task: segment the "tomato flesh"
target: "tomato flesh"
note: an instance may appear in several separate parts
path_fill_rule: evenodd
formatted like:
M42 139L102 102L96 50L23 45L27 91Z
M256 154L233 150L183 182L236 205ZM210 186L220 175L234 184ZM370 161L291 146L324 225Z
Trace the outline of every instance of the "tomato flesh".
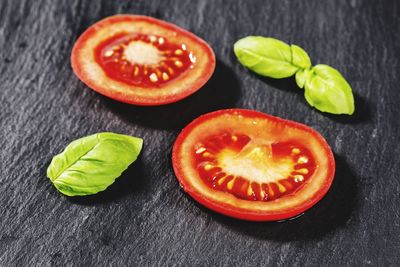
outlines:
M160 87L164 84L173 80L194 66L196 59L195 55L187 49L187 45L183 43L179 44L169 42L166 38L160 36L136 33L121 33L106 40L99 44L95 50L96 60L102 67L106 74L111 78L133 85L139 85L147 87Z
M286 219L300 214L318 202L327 192L333 180L335 165L333 155L328 145L321 135L307 126L254 111L238 109L230 109L213 112L202 116L190 123L180 134L175 143L173 151L173 167L179 182L185 191L202 204L209 208L226 215L246 220L265 221Z
M215 56L211 47L204 41L190 32L170 23L150 17L137 15L116 15L104 19L89 27L78 39L73 48L71 56L71 64L74 72L82 82L92 89L101 94L116 100L130 104L150 106L162 105L178 101L192 94L198 90L209 80L215 69Z
M200 177L211 187L221 191L228 192L241 199L256 201L270 201L292 193L299 189L313 173L316 166L313 158L308 149L301 145L293 142L265 144L260 144L252 142L251 138L245 134L224 132L218 135L207 137L204 142L200 142L194 147L193 154L196 160L196 164Z

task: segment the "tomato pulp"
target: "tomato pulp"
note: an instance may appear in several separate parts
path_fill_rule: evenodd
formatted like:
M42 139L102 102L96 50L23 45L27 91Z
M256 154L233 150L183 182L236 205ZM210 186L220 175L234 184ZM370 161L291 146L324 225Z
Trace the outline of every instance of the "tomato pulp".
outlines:
M75 43L71 57L72 68L77 76L92 89L115 100L138 105L160 105L175 102L192 94L204 85L210 78L215 68L215 56L213 51L207 43L193 34L177 26L151 17L134 15L116 15L99 21L84 32Z
M301 213L313 206L326 194L333 180L335 168L334 158L328 144L320 134L311 128L296 122L285 120L255 111L239 109L229 109L209 113L198 118L191 123L181 132L176 141L173 150L173 165L178 181L186 192L203 205L217 212L240 219L256 221L267 221L288 219Z

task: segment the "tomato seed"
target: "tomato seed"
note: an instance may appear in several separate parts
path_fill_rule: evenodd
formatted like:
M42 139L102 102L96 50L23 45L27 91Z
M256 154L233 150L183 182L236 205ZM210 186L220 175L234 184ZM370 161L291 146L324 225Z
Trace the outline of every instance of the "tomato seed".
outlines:
M201 147L196 150L196 154L200 154L204 152L205 150L206 152L206 148L202 147Z
M299 155L301 151L299 150L301 149L295 148L292 149L292 154L297 155L298 153Z
M308 174L309 172L309 170L305 168L300 169L297 170L295 171L301 174Z
M156 74L154 73L152 73L149 77L151 82L157 82L158 80L158 78Z
M232 190L233 187L236 180L236 178L234 178L229 182L227 184L227 189Z
M300 164L307 163L308 162L308 158L304 156L303 156L299 157L299 158L297 162Z
M175 66L178 66L176 67L180 68L184 65L183 64L181 61L177 60L174 62Z
M109 50L105 52L104 55L105 57L109 57L113 55L114 53L114 51L113 50Z
M169 75L165 72L163 72L162 75L163 80L166 81L169 79Z

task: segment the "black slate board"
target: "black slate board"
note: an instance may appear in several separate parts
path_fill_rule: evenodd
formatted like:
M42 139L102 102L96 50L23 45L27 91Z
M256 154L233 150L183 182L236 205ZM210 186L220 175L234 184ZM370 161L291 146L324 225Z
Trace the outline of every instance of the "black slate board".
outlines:
M0 4L0 165L0 266L98 265L167 266L174 265L263 266L270 265L323 266L398 265L400 246L399 194L400 136L399 104L400 36L400 7L398 1L363 1L359 0L311 1L199 1L80 1L76 0L52 1L2 0ZM182 127L198 116L207 112L227 107L237 107L254 109L310 125L322 133L333 148L337 164L337 173L331 190L320 203L300 218L285 223L250 223L227 218L201 207L183 192L174 176L170 161L173 142ZM214 49L218 59L216 72L210 82L196 94L181 102L163 107L135 107L112 101L90 90L73 75L69 61L72 46L77 37L90 25L107 16L120 13L128 13L149 15L180 25L207 40ZM354 89L356 104L355 116L334 116L321 113L309 107L292 79L278 80L265 79L246 71L235 59L231 49L234 41L247 35L267 35L304 47L314 62L330 64L342 72ZM141 158L108 190L95 196L83 198L67 198L58 193L46 177L45 171L53 155L60 152L71 140L100 131L111 131L140 136L146 140Z

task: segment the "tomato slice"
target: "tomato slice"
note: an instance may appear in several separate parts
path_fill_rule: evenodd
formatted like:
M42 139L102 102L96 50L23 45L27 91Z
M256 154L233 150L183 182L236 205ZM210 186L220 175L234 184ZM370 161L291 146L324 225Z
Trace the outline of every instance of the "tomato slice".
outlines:
M74 73L88 86L99 93L119 101L139 105L160 105L175 102L192 94L204 85L210 78L215 68L215 56L213 51L207 43L193 34L177 26L151 17L135 15L116 15L104 19L90 26L79 38L72 49L71 62Z
M179 182L185 191L201 204L217 212L236 218L254 221L266 221L281 220L293 217L305 211L317 203L327 192L333 181L335 169L335 163L333 155L328 144L320 134L311 128L302 124L254 111L241 109L228 109L214 112L201 116L185 127L178 137L174 145L172 158L174 171Z

